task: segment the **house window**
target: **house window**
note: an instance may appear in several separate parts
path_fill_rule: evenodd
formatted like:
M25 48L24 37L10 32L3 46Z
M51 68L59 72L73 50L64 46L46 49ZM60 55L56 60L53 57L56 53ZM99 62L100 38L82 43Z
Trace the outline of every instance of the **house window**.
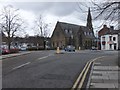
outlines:
M113 41L116 41L116 37L113 37Z
M112 36L109 36L109 41L112 41Z
M102 41L105 41L105 37L102 37Z
M84 35L86 35L86 32L84 32Z

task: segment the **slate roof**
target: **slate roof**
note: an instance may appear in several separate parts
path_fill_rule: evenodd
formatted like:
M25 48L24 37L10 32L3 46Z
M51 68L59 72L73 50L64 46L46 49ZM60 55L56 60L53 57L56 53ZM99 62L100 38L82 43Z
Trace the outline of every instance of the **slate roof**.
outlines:
M120 33L120 30L112 30L107 33L108 34L116 34Z
M81 30L82 30L83 34L85 32L89 32L93 33L87 28L89 27L78 25L72 24L64 22L58 22L58 23L62 29L63 30L66 36L66 37L70 37L70 34L68 33L69 34L65 33L66 31L64 30L72 30L72 33L75 35L77 35L78 31ZM93 36L87 35L84 37L89 38L94 38L94 34Z
M68 29L67 30L77 31L76 32L79 30L80 26L78 25L68 23L62 22L58 22L62 29L64 30Z

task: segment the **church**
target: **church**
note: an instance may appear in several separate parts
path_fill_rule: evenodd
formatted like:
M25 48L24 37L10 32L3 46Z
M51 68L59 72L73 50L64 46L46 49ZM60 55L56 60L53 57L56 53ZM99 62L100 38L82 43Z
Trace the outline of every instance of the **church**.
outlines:
M52 35L51 38L51 44L52 48L57 49L55 48L60 47L62 49L68 45L72 45L75 46L76 49L91 49L92 47L93 45L94 47L94 40L95 38L93 30L92 22L92 18L90 10L90 7L88 11L87 22L86 26L77 25L69 23L63 22L59 22L59 21L57 22Z

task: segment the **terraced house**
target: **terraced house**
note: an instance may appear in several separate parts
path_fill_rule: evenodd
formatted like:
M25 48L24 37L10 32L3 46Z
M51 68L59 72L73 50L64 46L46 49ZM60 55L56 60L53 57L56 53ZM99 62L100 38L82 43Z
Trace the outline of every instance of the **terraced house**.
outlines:
M102 29L98 32L99 40L100 38L99 48L102 50L116 50L120 49L120 48L119 44L120 46L119 37L120 30L118 30L114 29L114 26L107 27L107 25L104 25Z
M90 10L90 9L89 7L88 13L87 22L86 26L77 25L64 22L60 22L58 21L53 32L51 39L51 43L53 48L57 48L58 47L63 48L68 45L74 45L76 48L77 50L80 46L81 49L91 49L92 47L93 45L94 47L94 40L95 38L92 25L92 20Z

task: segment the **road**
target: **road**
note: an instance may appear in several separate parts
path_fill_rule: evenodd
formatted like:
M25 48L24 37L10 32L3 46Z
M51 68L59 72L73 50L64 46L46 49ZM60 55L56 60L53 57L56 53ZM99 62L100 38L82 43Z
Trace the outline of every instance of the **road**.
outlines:
M62 54L55 54L55 51L51 51L53 50L49 51L34 51L29 54L19 56L5 59L3 59L2 64L2 87L5 88L71 88L76 80L78 76L82 71L88 61L92 60L99 57L106 56L117 55L117 51L90 51L90 50L71 52L66 52Z

